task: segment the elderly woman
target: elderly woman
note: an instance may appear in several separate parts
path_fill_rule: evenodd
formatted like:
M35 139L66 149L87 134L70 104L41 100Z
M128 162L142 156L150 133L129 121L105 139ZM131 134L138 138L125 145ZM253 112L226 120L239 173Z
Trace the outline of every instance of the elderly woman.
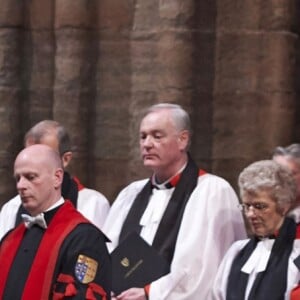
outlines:
M300 279L300 247L299 232L297 235L297 227L293 219L286 217L296 198L296 185L293 177L287 169L270 160L264 160L252 164L243 170L239 177L239 184L241 200L241 208L248 222L253 235L251 239L238 241L233 244L226 254L218 270L212 293L213 299L240 300L265 300L300 299L299 291L296 287Z

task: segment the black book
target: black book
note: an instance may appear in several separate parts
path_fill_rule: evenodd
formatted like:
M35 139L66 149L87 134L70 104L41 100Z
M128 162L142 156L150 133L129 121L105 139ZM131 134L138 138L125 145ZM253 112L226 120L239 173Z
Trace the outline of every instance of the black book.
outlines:
M112 265L112 291L117 295L123 291L133 287L142 287L163 276L169 273L170 269L169 263L151 246L135 232L130 233L126 239L120 243L118 247L111 253Z

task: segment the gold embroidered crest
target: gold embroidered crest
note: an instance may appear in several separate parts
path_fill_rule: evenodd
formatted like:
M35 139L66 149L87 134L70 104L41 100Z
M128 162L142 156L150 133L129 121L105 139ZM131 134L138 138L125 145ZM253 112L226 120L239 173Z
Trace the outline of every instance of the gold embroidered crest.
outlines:
M75 275L78 280L82 283L86 284L92 282L94 279L96 275L98 267L98 262L95 260L87 256L80 254L77 259L77 261L75 267Z

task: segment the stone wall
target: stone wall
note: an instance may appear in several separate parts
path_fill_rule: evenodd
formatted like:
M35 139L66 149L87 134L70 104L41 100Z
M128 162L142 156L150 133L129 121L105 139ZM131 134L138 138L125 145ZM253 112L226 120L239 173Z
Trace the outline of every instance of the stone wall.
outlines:
M102 192L112 201L120 189L132 180L149 175L140 163L138 148L138 129L140 113L148 105L162 101L179 103L191 113L193 132L192 155L202 167L229 180L236 188L236 177L243 167L254 160L268 158L275 145L285 145L299 140L300 106L296 100L299 93L299 5L296 0L221 0L217 1L181 0L2 0L0 14L0 140L0 204L16 193L12 173L13 159L22 146L24 133L34 124L43 119L54 119L64 124L71 133L75 156L69 171L78 176L86 185Z

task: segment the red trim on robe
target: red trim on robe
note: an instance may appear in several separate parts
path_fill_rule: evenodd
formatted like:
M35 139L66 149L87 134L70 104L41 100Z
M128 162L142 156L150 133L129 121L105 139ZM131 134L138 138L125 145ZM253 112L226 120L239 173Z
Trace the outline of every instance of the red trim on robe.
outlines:
M290 300L299 300L300 298L300 283L298 283L298 285L294 288L292 290L290 294ZM297 224L296 235L295 239L300 239L300 224Z
M53 300L58 300L63 299L66 297L71 297L76 295L77 293L77 291L75 285L75 280L73 276L66 274L59 274L57 281L59 283L65 283L66 285L66 287L65 292L61 293L53 291Z
M180 178L182 173L180 173L176 175L168 182L170 183L172 187L175 187L179 181ZM199 175L199 177L207 173L205 172L207 171L205 171L201 169L199 169L198 177Z
M207 172L205 170L201 169L199 169L199 177L206 174Z
M59 251L63 242L70 232L80 223L91 223L76 211L71 202L66 201L62 207L56 213L45 232L40 244L31 268L23 291L22 300L33 300L48 299L50 293L54 270L55 268ZM10 267L23 237L25 230L24 224L20 224L3 242L0 251L0 261L5 263L1 264L1 272L2 274L0 284L0 300L2 297ZM41 270L45 270L45 272L41 272Z
M150 292L150 288L151 284L147 284L149 285L144 286L144 290L147 298L149 297Z
M80 191L86 187L80 182L78 178L74 176L74 177L71 178L75 181L75 182L77 185L78 191Z
M95 295L100 295L102 300L107 300L106 293L104 289L99 285L95 283L92 282L88 284L88 287L86 292L86 296L85 296L87 300L97 300L97 297L96 299Z
M24 224L20 224L14 231L13 233L8 235L4 240L1 245L0 250L1 270L0 283L0 299L2 299L5 286L9 271L11 267L13 260L20 245L22 239L25 232L26 228Z
M179 181L180 177L181 177L181 173L180 173L176 175L168 182L170 183L172 187L175 187Z
M293 289L292 290L290 294L290 300L299 300L300 298L300 287L299 285Z
M53 298L53 300L60 300L65 298L63 297L70 297L75 296L77 292L75 287L74 285L75 281L73 277L71 275L65 274L60 274L57 280L58 282L67 284L65 293L54 293ZM91 282L90 284L89 282L86 292L85 299L88 300L95 300L97 299L95 295L100 295L102 300L106 300L107 299L105 290L99 285L95 283Z
M300 239L300 224L297 224L296 235L295 239Z

